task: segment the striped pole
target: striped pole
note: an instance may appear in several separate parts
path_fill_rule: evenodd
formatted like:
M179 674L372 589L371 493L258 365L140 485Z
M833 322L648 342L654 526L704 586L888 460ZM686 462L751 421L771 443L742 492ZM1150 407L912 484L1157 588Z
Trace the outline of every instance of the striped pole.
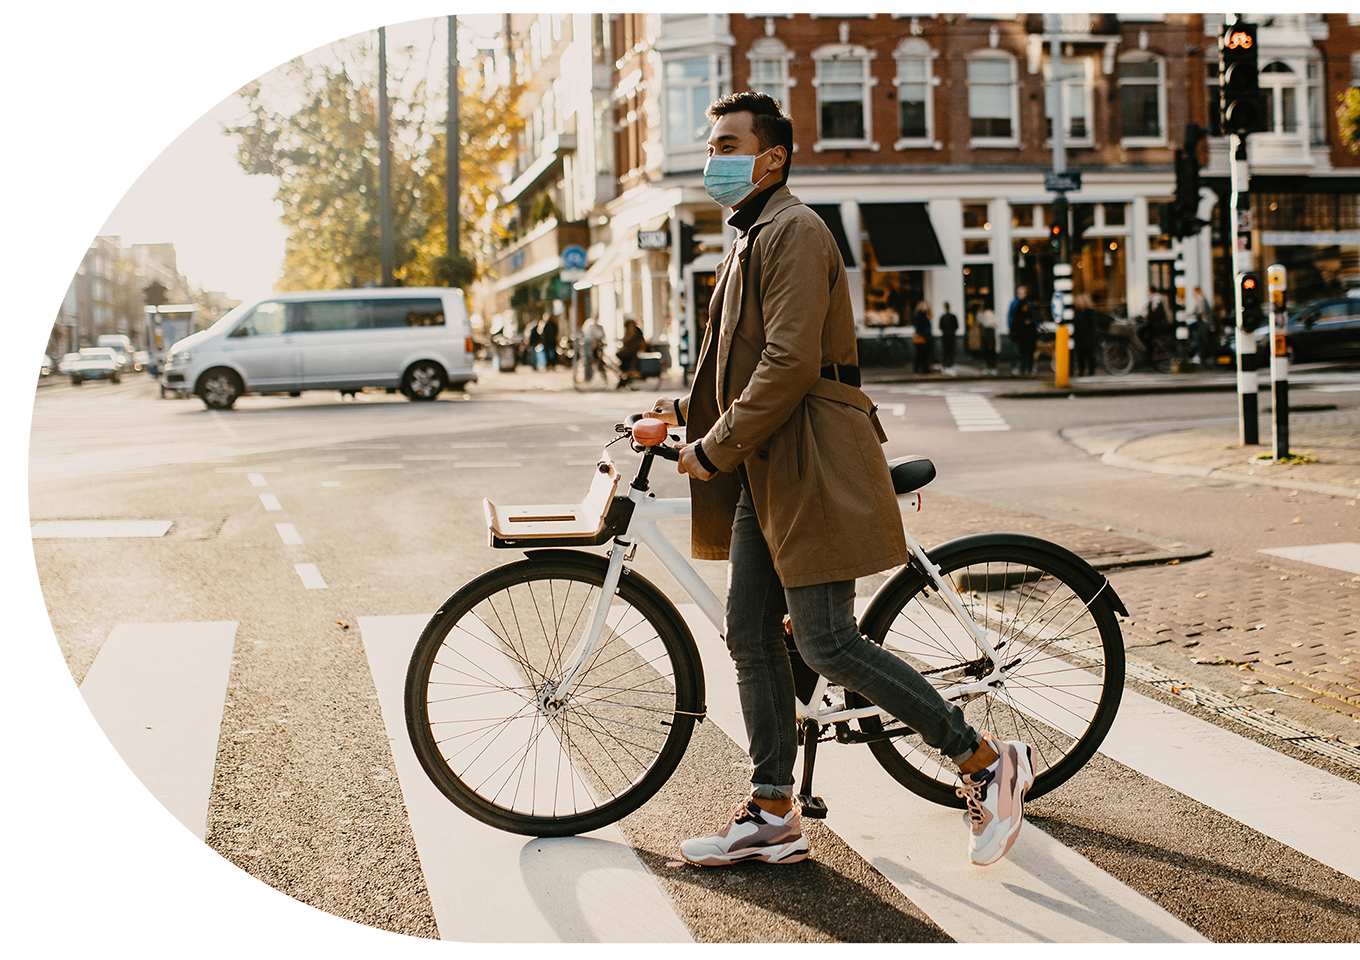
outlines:
M1283 265L1273 264L1267 268L1268 286L1270 297L1270 329L1272 350L1270 360L1273 428L1272 435L1272 455L1276 462L1289 457L1289 437L1288 362L1286 337L1287 321L1285 305L1286 271Z
M1185 322L1185 313L1187 305L1186 274L1186 267L1184 251L1184 239L1175 239L1174 246L1176 258L1174 262L1175 288L1175 301L1172 308L1171 317L1177 342L1177 349L1173 367L1176 372L1184 372L1183 364L1192 355L1186 350L1189 339L1189 329Z
M1053 268L1054 276L1053 285L1055 296L1060 296L1062 305L1060 316L1055 316L1055 351L1054 356L1055 386L1062 387L1069 385L1071 359L1071 334L1074 317L1072 288L1073 287L1071 262L1065 260L1055 263Z
M1231 138L1233 157L1231 172L1231 200L1230 223L1233 256L1236 329L1237 385L1239 405L1239 438L1242 446L1259 444L1257 366L1254 332L1245 328L1242 277L1253 269L1254 262L1251 247L1251 218L1249 192L1249 176L1245 136L1234 133Z

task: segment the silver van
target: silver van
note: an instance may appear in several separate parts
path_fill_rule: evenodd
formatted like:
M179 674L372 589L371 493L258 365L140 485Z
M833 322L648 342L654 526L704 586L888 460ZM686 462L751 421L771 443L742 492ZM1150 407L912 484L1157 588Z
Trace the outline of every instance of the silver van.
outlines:
M413 401L434 400L445 388L460 389L475 378L470 324L462 292L458 289L406 287L281 293L262 301L237 307L207 329L186 337L172 346L161 374L162 394L198 395L210 409L229 409L242 394L299 393L304 390L336 390L353 393L366 387L399 390Z

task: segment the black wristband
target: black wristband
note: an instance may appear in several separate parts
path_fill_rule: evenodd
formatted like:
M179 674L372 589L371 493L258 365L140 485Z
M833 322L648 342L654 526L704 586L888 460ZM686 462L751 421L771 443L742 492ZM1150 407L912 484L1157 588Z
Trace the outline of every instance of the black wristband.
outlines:
M697 443L693 446L697 458L705 468L711 473L716 474L720 472L714 465L703 451L701 443Z
M681 398L676 398L674 401L674 411L677 421L677 426L685 426L686 421L681 411Z

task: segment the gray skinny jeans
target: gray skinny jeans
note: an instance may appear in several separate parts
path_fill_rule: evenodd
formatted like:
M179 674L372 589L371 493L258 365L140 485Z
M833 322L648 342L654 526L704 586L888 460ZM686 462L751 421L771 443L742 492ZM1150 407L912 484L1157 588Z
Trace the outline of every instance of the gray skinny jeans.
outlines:
M772 799L792 796L798 747L794 679L784 637L783 616L788 612L797 648L806 664L829 681L860 693L920 734L925 742L960 764L975 752L982 739L957 706L947 701L910 666L861 635L854 614L855 581L851 580L784 589L777 575L747 490L743 487L733 524L729 563L726 642L737 671L739 696L750 744L753 796Z

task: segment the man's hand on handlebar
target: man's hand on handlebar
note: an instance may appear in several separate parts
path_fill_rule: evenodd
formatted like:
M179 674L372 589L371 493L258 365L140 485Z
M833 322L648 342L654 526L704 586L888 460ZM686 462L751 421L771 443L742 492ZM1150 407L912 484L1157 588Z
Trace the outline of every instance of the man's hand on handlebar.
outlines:
M708 481L717 475L705 468L695 452L697 442L681 446L677 466L678 472L695 478L702 481Z
M674 399L661 398L656 401L649 415L661 420L671 426L679 426L679 420L676 412Z

